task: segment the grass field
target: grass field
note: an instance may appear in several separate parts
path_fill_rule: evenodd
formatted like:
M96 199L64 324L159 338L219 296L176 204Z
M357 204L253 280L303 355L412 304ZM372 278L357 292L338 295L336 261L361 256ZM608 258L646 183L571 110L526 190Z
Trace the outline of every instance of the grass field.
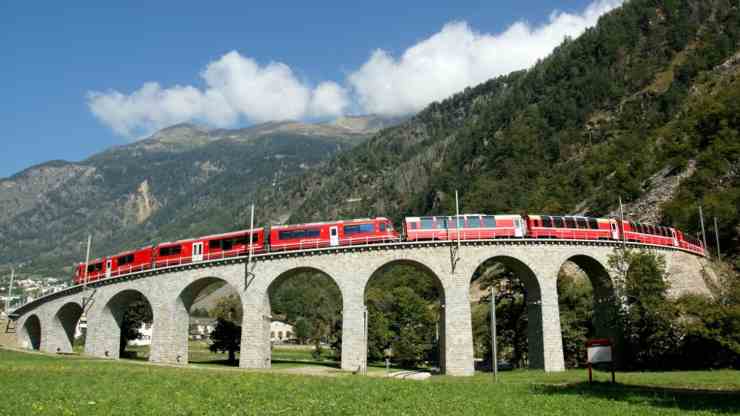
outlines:
M333 377L318 377L226 369L217 367L177 368L151 365L135 361L106 361L80 357L60 357L0 350L0 415L81 415L86 414L117 415L215 415L394 414L465 415L469 414L546 415L721 414L740 413L740 372L731 371L630 374L617 374L618 385L605 384L608 374L597 373L598 383L591 386L584 382L586 374L583 370L552 374L534 371L502 372L500 382L494 386L488 373L469 378L435 377L428 381L393 380L344 374Z

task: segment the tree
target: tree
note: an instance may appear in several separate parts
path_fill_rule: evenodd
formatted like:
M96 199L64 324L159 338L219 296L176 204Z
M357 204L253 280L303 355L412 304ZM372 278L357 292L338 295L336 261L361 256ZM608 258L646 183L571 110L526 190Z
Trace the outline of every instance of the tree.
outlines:
M241 336L241 326L237 325L232 321L218 317L216 326L214 330L210 335L211 344L209 346L210 351L215 352L228 353L228 364L236 364L236 351L240 350Z
M150 304L143 298L139 298L131 302L123 317L121 324L121 335L119 347L119 356L124 356L126 347L129 341L139 339L142 337L140 329L144 324L151 324L153 320L153 315Z
M563 342L563 351L566 366L571 368L580 366L586 362L586 352L585 345L587 340L593 336L594 330L592 323L593 311L593 295L591 285L587 278L561 273L558 280L558 296L560 315L561 330Z
M219 300L216 305L209 313L210 316L217 319L216 326L210 336L211 343L208 349L213 352L217 352L228 353L228 363L232 365L236 363L236 353L240 348L242 330L241 325L243 314L243 309L240 301L238 295L230 295Z
M624 336L624 357L627 361L628 366L641 369L670 367L672 358L676 355L680 337L679 328L675 323L678 317L678 311L668 297L669 282L663 257L652 252L621 249L609 258L609 264L612 269L617 271L615 290L622 305L616 318Z

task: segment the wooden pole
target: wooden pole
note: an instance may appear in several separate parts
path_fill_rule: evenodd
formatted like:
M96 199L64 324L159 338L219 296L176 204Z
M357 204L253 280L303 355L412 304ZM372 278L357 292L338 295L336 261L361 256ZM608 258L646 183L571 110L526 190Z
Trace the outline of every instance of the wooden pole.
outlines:
M85 290L86 290L88 278L88 273L89 261L91 249L91 243L92 235L90 234L89 233L88 237L86 253L86 257L85 264L83 282L83 294Z
M622 202L621 197L619 197L620 220L621 233L622 237L623 249L627 250L626 249L626 239L624 223L624 214Z
M460 215L459 210L459 205L458 192L456 189L455 193L456 211L456 229L458 250L458 254L459 256L460 244L461 246L460 235L460 231L459 229L460 225L460 221L459 219Z

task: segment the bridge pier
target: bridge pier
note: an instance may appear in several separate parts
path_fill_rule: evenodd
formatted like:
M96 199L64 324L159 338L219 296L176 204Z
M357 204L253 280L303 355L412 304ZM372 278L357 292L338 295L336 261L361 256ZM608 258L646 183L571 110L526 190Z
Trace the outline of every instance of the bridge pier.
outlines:
M180 298L171 304L153 305L153 314L158 317L153 322L149 361L153 362L177 365L186 365L188 362L188 349L189 315L188 311Z
M444 374L455 376L472 376L474 372L474 359L471 314L468 285L449 287L445 289L445 300L440 327L440 363L441 369Z
M343 292L342 333L341 369L347 371L359 371L366 367L367 363L367 341L364 330L365 326L365 311L366 307L362 291L357 288L359 290L347 290Z
M527 310L528 319L529 369L541 369L547 372L553 372L565 370L558 300L556 282L551 279L540 279L540 298L528 300Z
M258 294L247 293L246 297L247 299L243 306L243 314L241 342L239 364L240 368L251 369L265 369L271 367L270 323L271 321L269 299L266 292Z

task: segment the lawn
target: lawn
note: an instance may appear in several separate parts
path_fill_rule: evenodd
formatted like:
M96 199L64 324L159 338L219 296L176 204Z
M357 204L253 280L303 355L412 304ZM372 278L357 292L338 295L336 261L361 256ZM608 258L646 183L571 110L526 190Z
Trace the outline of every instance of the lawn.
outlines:
M617 374L618 385L600 382L590 386L584 383L585 370L553 374L534 371L500 372L500 382L494 386L488 373L469 378L435 377L428 381L391 380L347 374L334 377L304 376L251 371L227 370L215 367L179 368L156 366L134 361L106 361L81 357L59 357L40 354L0 350L0 390L4 393L0 405L0 415L75 415L79 414L144 415L178 414L182 415L287 414L416 414L443 415L504 414L508 416L545 414L549 415L702 414L727 414L740 412L740 372L729 371L632 374ZM597 373L597 380L607 380L608 374Z

